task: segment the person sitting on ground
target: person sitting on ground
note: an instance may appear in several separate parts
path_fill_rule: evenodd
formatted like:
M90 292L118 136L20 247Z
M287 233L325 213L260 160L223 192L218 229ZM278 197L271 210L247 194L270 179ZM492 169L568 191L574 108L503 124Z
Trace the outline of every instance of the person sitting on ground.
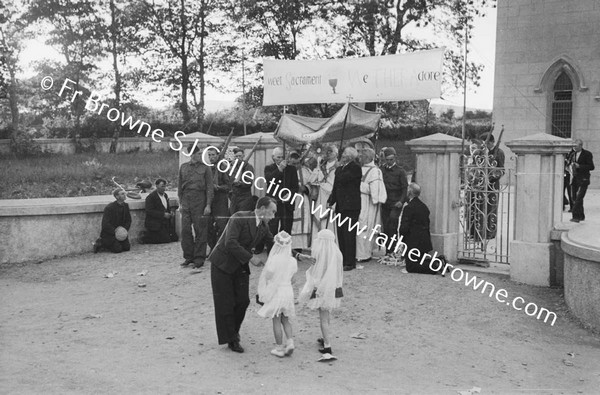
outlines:
M128 237L128 232L132 221L128 204L124 202L127 198L125 189L117 188L113 192L116 201L108 204L104 210L102 220L102 227L100 237L94 244L94 253L96 253L102 248L108 249L114 253L118 253L130 250L130 243Z
M145 231L142 239L145 244L158 244L172 242L170 229L172 214L168 195L165 193L167 181L161 178L155 180L156 189L147 196L145 200L145 211L146 215L145 220Z

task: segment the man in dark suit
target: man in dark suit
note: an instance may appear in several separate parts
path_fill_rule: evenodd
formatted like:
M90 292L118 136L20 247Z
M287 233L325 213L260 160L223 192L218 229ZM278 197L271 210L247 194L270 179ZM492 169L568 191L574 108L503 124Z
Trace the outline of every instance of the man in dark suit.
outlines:
M94 244L94 253L98 252L100 248L104 248L116 253L130 250L130 243L128 237L123 240L118 240L116 236L115 232L118 227L124 227L128 232L132 221L128 204L124 202L127 198L125 190L118 188L113 191L113 195L116 200L105 207L102 219L102 228L100 238Z
M271 197L277 201L277 212L274 219L269 224L271 233L275 234L282 230L290 234L292 230L294 205L292 201L293 197L299 190L299 183L296 165L299 159L299 155L294 152L291 153L289 163L284 158L284 153L282 148L276 147L273 151L272 155L273 163L265 167L264 172L264 176L268 185L266 195Z
M165 193L166 187L166 180L160 178L155 181L156 189L147 196L145 200L145 232L142 239L145 244L154 244L167 243L171 242L170 228L171 220L173 216L169 202L169 196Z
M249 262L256 266L262 263L259 257L251 251L260 243L266 245L269 251L273 243L273 237L267 224L274 216L277 209L277 203L270 197L263 197L258 200L254 211L240 211L231 216L225 230L208 258L211 263L211 279L215 309L215 316L218 339L219 344L227 344L231 350L240 353L244 351L240 344L239 330L244 319L246 310L250 302L249 297L249 277L250 273Z
M345 271L356 269L356 231L349 231L349 225L351 226L358 221L361 208L361 202L360 185L362 177L362 170L360 165L356 161L358 154L357 150L352 147L347 147L343 152L340 162L340 166L336 169L333 187L331 194L327 202L330 208L335 204L335 210L340 216L340 220L336 223L339 248L343 256L343 267ZM340 226L338 225L346 218L348 219Z
M576 139L574 148L575 152L572 165L573 172L572 189L572 196L574 199L571 222L579 222L585 220L585 216L583 204L584 198L590 183L590 171L594 170L593 156L591 152L583 149L583 143L581 139Z
M406 271L412 273L435 274L439 273L430 268L430 260L423 255L427 254L430 258L429 252L433 249L431 241L429 216L430 212L426 205L419 199L420 191L420 186L415 183L411 183L408 188L408 202L403 209L400 224L399 232L401 237L401 241L406 245L406 249L403 253L406 263ZM413 253L409 252L414 249ZM418 251L418 254L414 253Z

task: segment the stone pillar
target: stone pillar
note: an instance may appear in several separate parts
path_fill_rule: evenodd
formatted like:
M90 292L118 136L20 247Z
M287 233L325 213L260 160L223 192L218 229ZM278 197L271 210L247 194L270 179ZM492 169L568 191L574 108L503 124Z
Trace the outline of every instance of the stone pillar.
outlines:
M459 224L459 191L460 175L459 164L462 139L438 133L436 134L411 140L406 143L417 156L416 171L416 181L421 187L421 199L428 207L430 211L430 229L434 251L446 256L449 261L453 262L457 261L457 255Z
M512 140L505 144L517 156L514 216L514 240L510 240L510 272L512 280L532 285L551 286L552 270L551 264L552 254L551 232L555 225L561 222L563 201L564 154L568 153L573 145L572 140L561 138L545 133L541 133Z

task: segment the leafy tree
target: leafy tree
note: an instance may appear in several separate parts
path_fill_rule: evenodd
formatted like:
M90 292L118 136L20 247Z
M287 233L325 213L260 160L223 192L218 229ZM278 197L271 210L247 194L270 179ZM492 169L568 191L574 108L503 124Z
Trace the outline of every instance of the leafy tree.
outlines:
M26 25L23 20L23 12L18 10L17 4L13 2L5 3L0 3L0 101L7 101L10 112L11 120L10 124L11 136L14 140L15 135L19 132L19 106L18 83L16 75L19 70L18 63L19 55L22 49L23 41L27 35L25 31Z
M410 33L411 28L432 32L439 38L448 37L448 47L445 58L445 65L451 78L448 82L456 86L460 86L464 73L462 49L465 37L472 28L474 18L482 14L481 10L490 5L495 6L495 0L370 0L355 2L332 2L323 10L323 15L330 20L341 15L347 23L336 23L339 36L345 43L345 47L360 55L377 56L428 49L439 45ZM477 85L482 66L472 62L467 65L467 76Z
M204 113L204 99L205 95L207 58L213 44L219 40L219 30L218 11L223 8L222 0L200 0L196 1L182 0L168 0L159 4L144 2L145 8L150 18L148 29L158 37L163 45L155 48L157 52L168 59L162 61L163 65L167 67L159 71L152 77L156 80L163 79L168 85L180 87L180 94L179 105L185 125L189 124L191 119L188 96L191 92L198 117L198 124L202 124Z
M73 90L87 90L80 84L87 80L90 73L97 67L96 62L102 55L102 49L99 44L102 39L102 25L94 7L95 3L89 0L32 0L28 14L28 22L47 23L51 26L47 43L57 48L65 58L66 63L65 67L57 72L65 75L71 80L75 82ZM76 145L76 150L80 150L81 117L84 111L83 100L74 100L71 104L71 115L74 119L75 127L72 136Z

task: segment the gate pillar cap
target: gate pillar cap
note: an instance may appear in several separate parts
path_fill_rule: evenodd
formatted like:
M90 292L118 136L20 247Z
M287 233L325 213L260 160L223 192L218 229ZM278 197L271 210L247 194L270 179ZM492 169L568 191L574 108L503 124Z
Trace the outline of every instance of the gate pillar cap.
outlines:
M410 147L411 151L418 153L461 153L462 139L441 133L437 133L435 134L411 140L406 142L406 145ZM468 143L465 141L465 148Z
M559 137L546 133L538 133L518 138L517 138L505 143L508 148L515 154L567 154L574 146L573 140Z

